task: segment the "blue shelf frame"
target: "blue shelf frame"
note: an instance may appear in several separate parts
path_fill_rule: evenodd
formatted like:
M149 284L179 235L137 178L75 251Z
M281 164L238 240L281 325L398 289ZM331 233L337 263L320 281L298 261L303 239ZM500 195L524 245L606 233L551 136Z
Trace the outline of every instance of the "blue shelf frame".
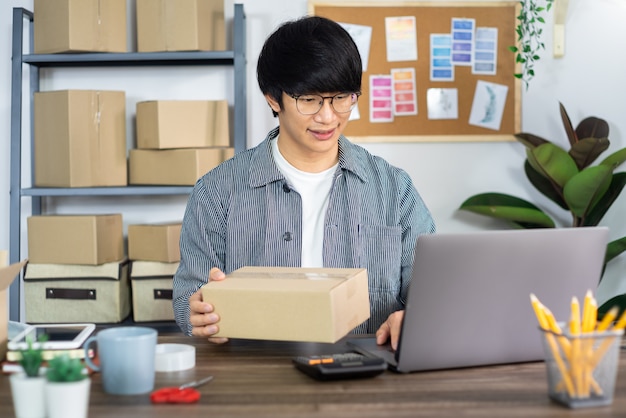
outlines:
M21 205L23 197L31 198L32 215L42 214L42 199L46 197L77 196L132 196L185 195L190 193L192 186L136 186L80 188L44 188L38 187L22 188L22 142L23 70L25 64L30 67L29 91L30 111L32 116L34 94L39 91L39 68L50 67L121 67L144 66L180 66L187 65L210 66L233 66L234 87L233 144L236 153L246 149L247 128L246 91L246 18L242 4L235 4L233 23L233 49L226 51L195 51L103 53L51 54L25 54L23 36L26 22L28 26L30 42L28 50L33 51L33 13L23 8L13 8L12 46L11 126L10 137L10 193L9 260L11 264L21 260ZM22 276L11 284L9 291L10 308L9 320L20 321L21 288ZM33 149L33 122L31 117L30 124L30 134L31 152Z

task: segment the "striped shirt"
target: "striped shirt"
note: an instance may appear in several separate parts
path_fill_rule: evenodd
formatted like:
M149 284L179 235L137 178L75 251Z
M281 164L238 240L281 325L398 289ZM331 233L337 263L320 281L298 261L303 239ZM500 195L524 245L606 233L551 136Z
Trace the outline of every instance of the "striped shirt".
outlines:
M242 152L210 171L198 180L189 198L183 220L180 243L181 260L173 281L173 303L176 321L183 332L190 336L192 327L189 321L189 297L207 282L210 269L216 266L227 274L243 266L276 266L297 267L301 266L302 242L301 196L292 190L275 164L271 152L271 141L279 135L276 127L259 146ZM410 283L415 243L420 234L436 232L432 216L416 190L408 174L341 136L339 140L339 163L334 177L324 224L323 263L327 268L367 268L371 317L352 332L358 333L374 333L390 314L404 308Z

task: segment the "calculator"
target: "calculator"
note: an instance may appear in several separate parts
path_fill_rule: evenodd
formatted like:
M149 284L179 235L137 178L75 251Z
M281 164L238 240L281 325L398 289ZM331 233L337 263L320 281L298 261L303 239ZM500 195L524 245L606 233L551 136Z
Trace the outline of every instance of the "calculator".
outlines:
M320 380L332 380L358 378L373 377L378 375L387 370L387 363L381 358L368 357L358 353L350 352L325 355L301 356L293 358L293 364L297 369L315 379Z

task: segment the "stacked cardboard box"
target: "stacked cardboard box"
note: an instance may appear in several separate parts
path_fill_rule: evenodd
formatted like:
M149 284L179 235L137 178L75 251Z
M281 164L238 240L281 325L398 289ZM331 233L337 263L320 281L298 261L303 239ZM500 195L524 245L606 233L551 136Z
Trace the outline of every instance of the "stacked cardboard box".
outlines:
M125 92L119 91L70 90L35 92L34 102L34 185L42 187L74 187L127 186Z
M128 52L127 19L127 0L34 0L34 52L39 54L77 52ZM195 51L226 50L224 0L136 0L137 48L138 52L176 51Z
M133 318L135 322L155 321L167 321L174 320L172 301L172 281L179 264L180 257L179 242L182 223L164 223L160 224L144 224L128 225L128 253L132 264L131 277L133 312Z
M44 215L32 216L27 219L29 260L24 273L24 285L26 321L30 323L66 323L77 322L114 323L123 321L130 313L130 289L128 273L128 262L124 255L123 229L121 213L108 215Z
M163 101L146 101L137 103L136 110L137 140L137 148L129 151L129 183L135 185L193 185L203 174L234 155L234 148L230 147L228 104L225 100L214 101L198 100L167 100Z
M228 106L227 101L153 101L137 104L138 145L127 160L125 92L78 90L36 92L34 103L34 185L38 187L87 187L120 186L133 185L193 185L200 176L235 153L230 146ZM97 52L127 52L127 0L36 0L34 6L34 53ZM138 52L226 50L223 0L137 0L136 7Z
M144 149L165 149L188 148L221 147L228 147L230 143L228 120L228 103L224 100L213 101L199 100L155 100L137 103L136 109L137 127L137 148Z
M224 0L137 0L136 8L137 14L137 40L139 52L217 50L225 50Z
M34 0L34 52L38 54L49 53L80 52L127 52L127 23L126 0Z

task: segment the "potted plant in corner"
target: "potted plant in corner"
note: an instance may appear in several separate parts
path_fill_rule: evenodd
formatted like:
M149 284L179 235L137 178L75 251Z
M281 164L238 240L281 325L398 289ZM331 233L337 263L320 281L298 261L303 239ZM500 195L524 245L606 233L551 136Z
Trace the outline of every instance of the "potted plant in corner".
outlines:
M595 166L591 164L611 145L608 138L609 130L608 123L602 119L594 117L586 118L574 129L563 105L559 103L561 118L571 147L568 151L547 140L533 134L523 133L515 134L515 138L526 147L526 158L524 169L529 182L541 193L562 209L570 213L572 221L570 227L597 226L606 213L619 196L626 183L626 172L614 172L626 159L626 147L611 154ZM518 228L554 228L558 225L548 214L532 203L511 195L499 193L482 193L471 197L461 204L460 209L495 218L505 219ZM608 243L605 261L605 265L626 250L626 236ZM598 316L602 316L613 306L617 305L622 310L626 309L626 293L614 297L602 304L598 309Z
M48 418L87 418L90 393L90 386L91 380L85 373L85 368L81 360L76 358L72 358L67 354L64 353L51 359L48 364L46 375L47 379L46 390L47 406Z
M33 418L39 417L46 418L46 402L45 393L46 377L41 371L41 367L43 360L43 349L41 345L35 346L31 338L27 338L27 348L20 351L20 356L19 363L24 371L11 374L10 381L13 402L16 418L28 417ZM46 338L41 338L38 342L43 343Z

